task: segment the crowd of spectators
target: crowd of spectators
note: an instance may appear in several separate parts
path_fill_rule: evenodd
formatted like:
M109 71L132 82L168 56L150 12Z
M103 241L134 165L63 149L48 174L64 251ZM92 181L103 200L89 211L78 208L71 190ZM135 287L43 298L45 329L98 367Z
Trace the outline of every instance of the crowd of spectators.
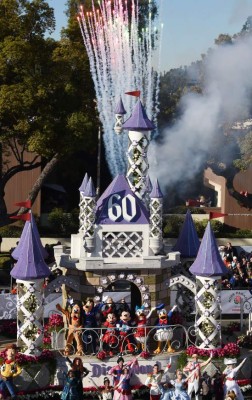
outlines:
M236 249L229 241L226 246L219 246L219 251L225 265L227 269L226 275L222 277L222 287L225 289L252 289L252 251L248 253L244 250L240 251L239 255L237 249Z

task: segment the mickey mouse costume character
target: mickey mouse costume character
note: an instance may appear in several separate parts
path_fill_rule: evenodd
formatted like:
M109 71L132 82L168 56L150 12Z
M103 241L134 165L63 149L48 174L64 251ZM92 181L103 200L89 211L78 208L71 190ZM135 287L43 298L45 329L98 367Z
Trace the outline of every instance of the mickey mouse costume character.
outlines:
M132 353L135 351L134 342L134 337L132 333L132 327L130 323L131 317L129 312L127 311L122 311L119 322L118 322L116 326L119 331L119 342L120 352L122 355L124 350L127 350Z
M71 311L64 309L58 303L56 306L57 310L61 311L66 317L68 327L68 331L66 344L65 349L65 355L69 355L72 345L74 338L77 346L77 350L76 354L78 355L82 355L83 351L81 337L83 325L82 322L82 310L80 305L78 302L74 302Z
M17 352L17 347L13 344L6 347L6 358L0 368L0 398L3 398L3 394L6 388L10 394L12 399L16 399L16 391L15 387L13 383L13 378L14 378L19 375L22 371L21 367L19 366L15 360Z
M168 343L168 347L167 352L170 353L175 351L171 346L171 338L173 334L171 327L170 329L169 327L173 313L177 306L175 305L168 313L164 308L158 311L158 318L159 316L158 322L156 325L158 329L156 331L155 337L158 341L158 346L156 350L154 352L155 354L159 354L162 350L161 349L162 342L166 342Z

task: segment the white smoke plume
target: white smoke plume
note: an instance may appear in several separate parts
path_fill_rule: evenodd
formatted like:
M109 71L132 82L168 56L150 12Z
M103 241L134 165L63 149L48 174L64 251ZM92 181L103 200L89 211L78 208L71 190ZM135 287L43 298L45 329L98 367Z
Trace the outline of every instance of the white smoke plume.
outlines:
M191 94L184 96L181 103L182 109L181 117L173 127L164 129L162 143L151 142L150 149L150 176L158 178L163 189L175 183L183 181L190 181L200 169L206 160L205 154L209 147L220 133L219 126L226 121L234 121L248 117L251 104L252 82L252 38L238 39L233 45L220 46L210 52L207 58L204 94Z

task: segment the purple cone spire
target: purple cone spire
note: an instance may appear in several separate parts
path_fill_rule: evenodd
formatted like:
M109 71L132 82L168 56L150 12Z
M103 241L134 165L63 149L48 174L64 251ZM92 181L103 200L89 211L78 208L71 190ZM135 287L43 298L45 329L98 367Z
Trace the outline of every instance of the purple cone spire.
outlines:
M84 192L86 188L89 178L87 173L86 173L83 180L81 185L79 189L80 192Z
M122 115L126 114L126 113L123 102L121 96L120 98L115 109L115 114Z
M42 279L50 275L50 269L46 264L44 260L41 252L41 248L38 241L37 233L34 229L34 227L30 222L26 230L26 236L22 246L20 250L20 254L17 262L11 271L11 276L16 279L27 281L31 280Z
M131 130L135 130L148 131L155 129L155 127L153 123L149 119L141 102L140 99L139 99L135 106L135 107L131 116L125 121L123 125L123 129Z
M209 221L207 226L203 237L201 243L196 260L194 262L191 266L189 270L193 275L198 276L210 277L213 276L221 276L227 274L227 269L224 264L221 258L211 226L210 221Z
M48 255L47 251L45 249L42 244L34 217L32 213L30 213L31 217L30 216L30 221L26 221L18 244L16 248L13 251L11 255L15 260L18 260L22 252L22 249L27 240L28 230L30 224L35 235L35 239L37 243L37 244L40 249L43 259L47 259Z
M196 230L190 211L188 210L178 238L176 243L172 250L180 252L182 258L195 258L197 255L200 246L200 242L198 238Z

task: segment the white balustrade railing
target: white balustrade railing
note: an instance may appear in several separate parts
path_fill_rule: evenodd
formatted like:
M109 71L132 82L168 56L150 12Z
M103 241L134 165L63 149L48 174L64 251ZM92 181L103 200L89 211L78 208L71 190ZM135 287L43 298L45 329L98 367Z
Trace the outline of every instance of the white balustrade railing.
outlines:
M102 327L96 328L79 328L71 331L67 328L63 328L58 332L53 332L52 337L52 348L59 351L63 355L70 356L76 354L83 356L89 356L98 355L112 357L121 354L137 354L144 353L152 355L159 354L170 353L187 348L190 343L194 345L195 339L195 331L186 329L183 325L170 325L166 326L149 326L132 328L127 331L123 332L116 328L114 329ZM80 349L79 342L81 342L81 353L77 348L76 343L78 343L78 349Z

